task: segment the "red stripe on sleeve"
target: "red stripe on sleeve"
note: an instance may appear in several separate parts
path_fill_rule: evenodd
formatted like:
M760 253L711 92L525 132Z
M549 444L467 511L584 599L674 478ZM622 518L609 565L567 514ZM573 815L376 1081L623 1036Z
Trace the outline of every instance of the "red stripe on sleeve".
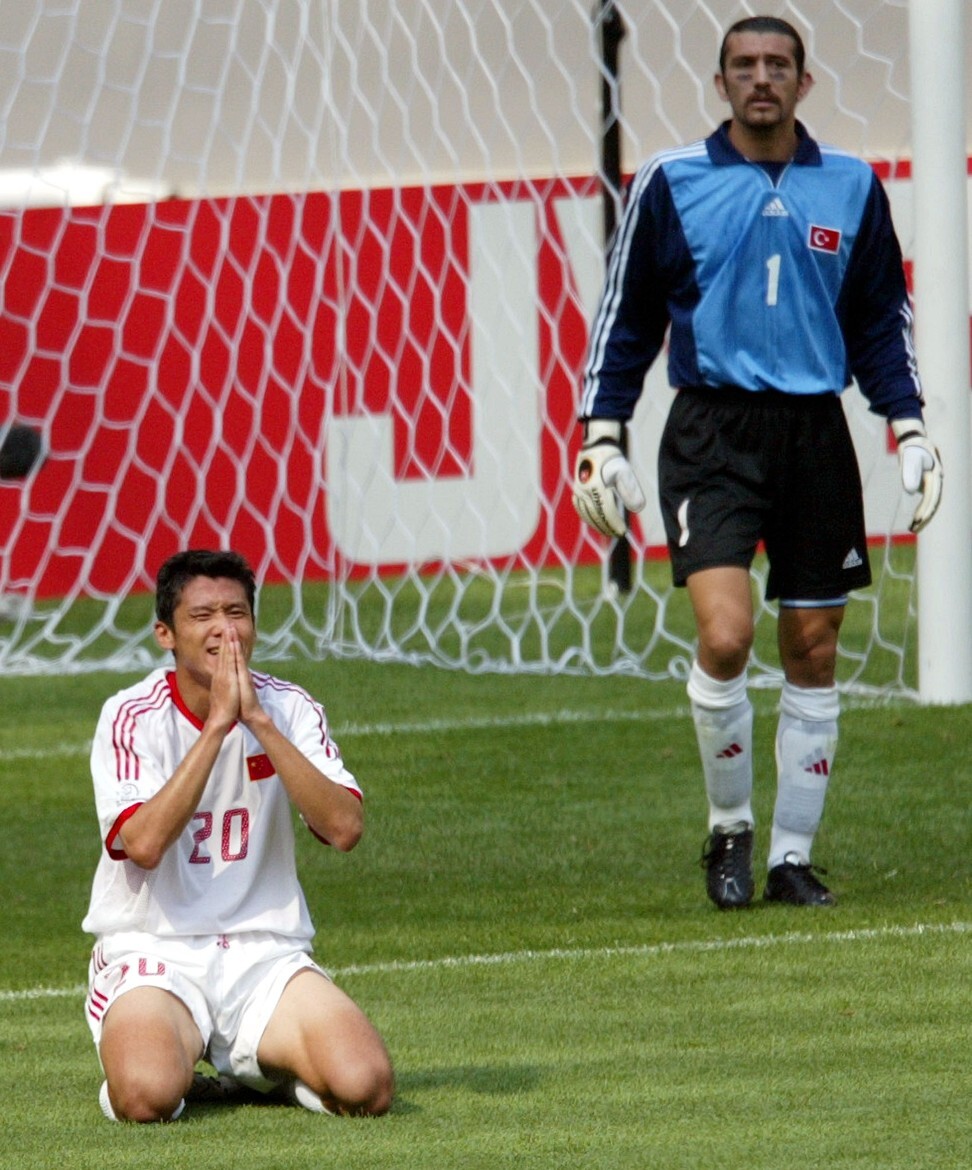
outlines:
M116 844L119 839L121 829L125 823L141 806L142 801L125 809L115 820L105 840L105 846L109 856L114 860L127 860L127 853Z

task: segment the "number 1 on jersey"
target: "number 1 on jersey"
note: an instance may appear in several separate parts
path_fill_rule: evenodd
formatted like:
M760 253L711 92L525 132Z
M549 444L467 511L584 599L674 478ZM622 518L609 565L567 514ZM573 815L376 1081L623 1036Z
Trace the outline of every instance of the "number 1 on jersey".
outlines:
M779 279L781 263L781 255L777 253L770 256L766 262L767 276L766 305L772 307L776 306L778 301Z

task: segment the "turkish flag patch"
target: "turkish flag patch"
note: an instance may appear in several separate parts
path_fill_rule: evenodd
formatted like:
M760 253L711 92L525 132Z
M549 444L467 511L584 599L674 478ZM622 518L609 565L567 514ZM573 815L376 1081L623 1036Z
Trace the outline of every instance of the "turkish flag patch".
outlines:
M808 238L809 247L813 250L834 254L839 251L841 240L841 231L834 229L812 224L809 229Z
M246 762L250 781L257 781L269 778L275 774L274 768L268 756L264 753L253 756L247 758Z

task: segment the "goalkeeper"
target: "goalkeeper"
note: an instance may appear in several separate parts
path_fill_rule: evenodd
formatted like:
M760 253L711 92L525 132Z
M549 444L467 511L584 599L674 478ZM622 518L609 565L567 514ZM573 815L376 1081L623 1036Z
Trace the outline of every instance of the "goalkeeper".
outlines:
M917 498L911 529L918 532L934 515L942 489L942 464L925 431L902 258L883 188L865 162L817 144L795 116L796 106L813 87L800 35L787 21L761 16L738 21L725 34L714 84L732 116L704 141L658 154L638 170L628 191L590 341L581 408L583 441L576 467L573 496L579 515L607 536L625 532L624 508L640 511L646 499L625 453L623 433L642 391L645 375L669 332L669 381L677 390L658 452L659 495L676 585L687 587L697 629L697 649L688 684L708 803L708 836L702 853L708 895L719 908L745 907L753 898L752 717L746 674L754 633L750 567L760 540L769 556L767 598L779 600L778 649L784 675L776 736L777 790L767 863L765 899L799 905L828 905L836 900L810 861L838 741L837 642L849 592L871 583L859 470L839 396L854 377L874 412L888 419L897 441L903 487Z

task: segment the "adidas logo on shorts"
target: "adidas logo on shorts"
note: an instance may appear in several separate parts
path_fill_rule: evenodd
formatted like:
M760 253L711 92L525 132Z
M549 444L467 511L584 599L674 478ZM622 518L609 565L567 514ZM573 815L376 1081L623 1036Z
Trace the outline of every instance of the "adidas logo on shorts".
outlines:
M845 570L853 569L860 566L863 562L861 555L856 548L852 548L845 557L841 567Z

